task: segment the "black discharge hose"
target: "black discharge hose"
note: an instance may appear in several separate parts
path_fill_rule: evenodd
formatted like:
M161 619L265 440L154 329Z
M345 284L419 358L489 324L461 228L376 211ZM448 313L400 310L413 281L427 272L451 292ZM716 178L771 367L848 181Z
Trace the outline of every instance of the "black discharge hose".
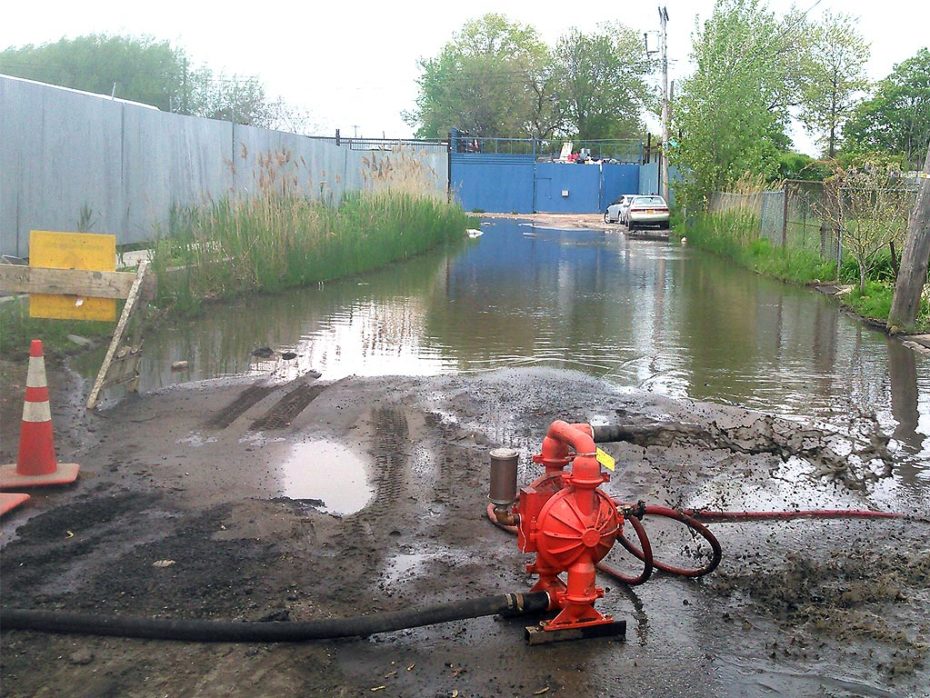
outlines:
M547 592L534 592L491 596L401 611L379 613L355 617L297 622L249 622L160 619L27 609L0 609L0 631L25 630L59 633L100 635L151 639L208 642L296 642L367 636L373 634L498 614L512 616L545 612L550 605Z

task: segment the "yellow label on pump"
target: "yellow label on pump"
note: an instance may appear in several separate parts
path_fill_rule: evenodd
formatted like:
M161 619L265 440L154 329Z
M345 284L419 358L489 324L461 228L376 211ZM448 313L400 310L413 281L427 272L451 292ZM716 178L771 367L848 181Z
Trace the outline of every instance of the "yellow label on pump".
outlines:
M596 460L602 465L611 471L615 471L615 459L605 452L598 447L596 450Z

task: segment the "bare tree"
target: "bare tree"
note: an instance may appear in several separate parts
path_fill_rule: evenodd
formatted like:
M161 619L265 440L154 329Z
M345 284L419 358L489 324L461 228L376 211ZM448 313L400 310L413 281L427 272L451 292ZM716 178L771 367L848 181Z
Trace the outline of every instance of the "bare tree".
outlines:
M886 168L868 167L861 171L839 174L838 206L826 208L822 213L841 232L844 249L856 260L859 272L859 290L864 293L869 274L876 264L878 253L892 243L901 243L906 233L910 198L908 193Z

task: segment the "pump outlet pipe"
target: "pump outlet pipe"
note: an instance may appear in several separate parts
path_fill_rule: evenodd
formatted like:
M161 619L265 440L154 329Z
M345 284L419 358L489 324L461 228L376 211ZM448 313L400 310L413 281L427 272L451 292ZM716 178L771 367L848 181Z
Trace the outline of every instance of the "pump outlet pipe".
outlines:
M56 633L100 635L134 638L204 642L297 642L366 636L404 629L493 615L517 616L544 613L551 603L547 592L510 593L399 611L373 614L355 617L297 622L247 622L196 620L159 619L28 609L0 609L0 630L27 630Z

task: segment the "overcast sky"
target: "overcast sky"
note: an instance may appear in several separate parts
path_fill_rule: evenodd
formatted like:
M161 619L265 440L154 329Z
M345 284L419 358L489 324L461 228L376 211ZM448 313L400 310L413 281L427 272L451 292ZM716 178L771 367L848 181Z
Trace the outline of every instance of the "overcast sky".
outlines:
M576 3L532 1L410 2L322 2L311 0L299 3L221 3L169 0L154 2L87 0L60 2L10 2L6 3L0 23L0 48L29 43L42 43L93 32L146 34L182 45L194 59L218 71L257 76L264 82L270 95L311 110L324 135L339 127L344 135L403 137L412 134L399 113L414 106L418 58L434 56L463 22L489 12L505 12L510 19L533 25L550 45L571 26L591 30L601 21L618 20L641 32L658 29L658 15L655 4L599 0ZM801 0L795 4L816 19L824 10L841 11L860 17L860 30L872 46L868 74L874 80L885 76L894 65L930 43L930 4L922 0ZM672 78L687 76L689 69L690 38L697 17L706 18L712 12L713 0L666 0L669 16L669 49ZM796 128L796 146L812 153L811 140ZM790 9L792 2L773 0L768 4L780 15Z

